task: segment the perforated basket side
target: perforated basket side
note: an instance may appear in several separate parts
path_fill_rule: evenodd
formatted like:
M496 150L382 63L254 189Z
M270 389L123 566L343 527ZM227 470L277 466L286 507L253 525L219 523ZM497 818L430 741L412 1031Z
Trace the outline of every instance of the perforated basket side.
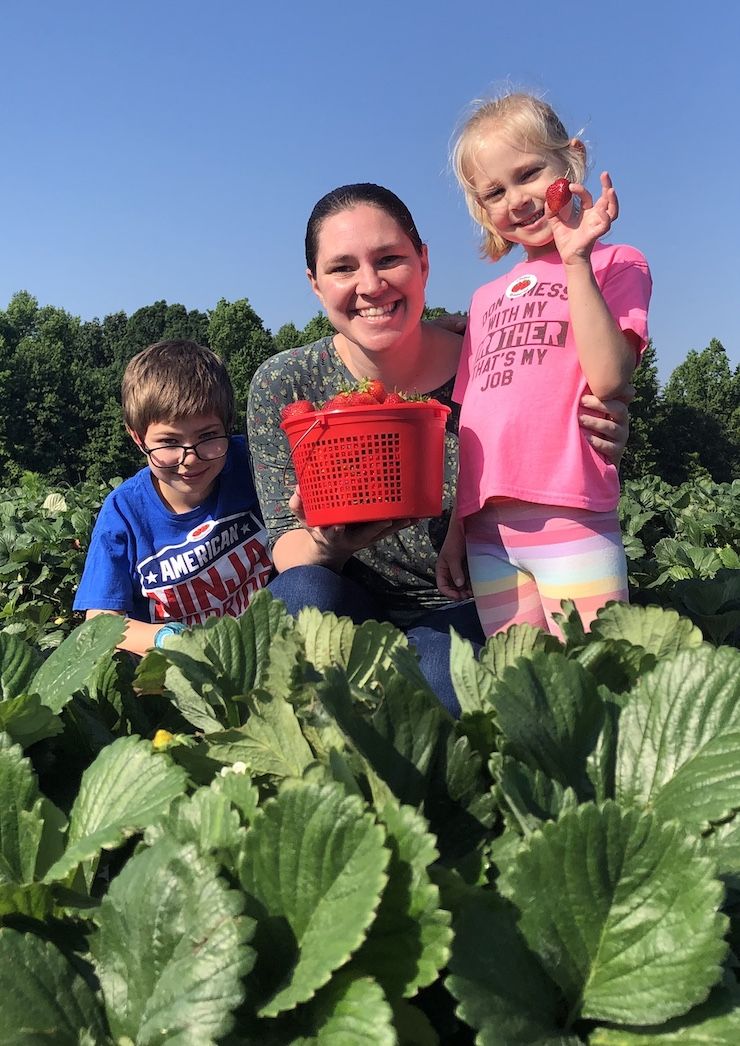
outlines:
M449 408L418 403L389 408L354 408L339 412L318 412L285 422L282 426L288 435L308 525L315 526L398 518L418 518L440 514L441 510L445 422Z

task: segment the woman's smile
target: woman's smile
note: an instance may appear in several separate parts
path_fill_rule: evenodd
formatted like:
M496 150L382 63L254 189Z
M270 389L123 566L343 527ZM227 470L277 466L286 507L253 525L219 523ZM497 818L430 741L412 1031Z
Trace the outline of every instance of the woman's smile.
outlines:
M364 319L373 320L381 319L393 315L400 304L400 299L385 305L361 306L355 310L358 315Z

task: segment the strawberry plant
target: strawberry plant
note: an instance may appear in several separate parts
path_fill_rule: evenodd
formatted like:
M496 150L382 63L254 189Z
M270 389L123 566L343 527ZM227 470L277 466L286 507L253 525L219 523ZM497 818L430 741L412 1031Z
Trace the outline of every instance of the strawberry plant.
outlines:
M134 664L115 650L124 622L106 615L75 628L69 609L95 512L107 490L93 483L61 490L30 474L0 500L0 1043L40 1042L342 1043L636 1046L664 1042L733 1045L740 1040L740 1000L736 974L740 934L740 538L739 485L702 481L673 489L655 478L626 484L621 509L636 605L611 604L586 634L573 608L563 608L564 642L524 626L490 639L477 659L466 642L454 639L451 667L463 715L453 722L428 691L405 637L386 623L353 624L307 609L294 621L264 592L239 620L211 621Z
M110 486L92 483L71 487L52 486L40 477L29 473L24 475L18 487L0 491L0 634L14 634L24 637L41 649L52 649L73 629L72 603L81 573L88 540L96 514Z
M740 1001L735 970L740 892L740 649L708 643L697 626L670 608L610 604L586 634L572 607L563 607L563 642L524 625L490 639L477 659L468 643L454 637L451 666L463 714L454 722L428 691L405 637L388 624L351 622L307 609L295 621L264 591L240 619L212 620L144 657L133 678L114 649L124 623L103 615L77 628L45 661L18 635L0 642L0 1031L1 1041L249 1043L551 1044L736 1043L740 1035ZM88 754L70 784L58 771L85 738Z
M640 481L627 481L619 506L633 600L640 602L658 602L675 607L692 618L715 640L740 639L736 586L740 577L740 481L724 484L701 480L672 487L655 477L647 477Z

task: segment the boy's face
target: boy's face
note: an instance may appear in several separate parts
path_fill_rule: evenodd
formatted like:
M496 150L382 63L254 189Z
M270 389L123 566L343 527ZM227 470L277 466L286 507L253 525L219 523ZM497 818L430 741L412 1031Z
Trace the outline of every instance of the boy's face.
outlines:
M201 505L213 490L214 483L224 467L228 442L222 421L214 414L205 414L168 422L157 422L149 425L143 439L129 430L136 444L144 451L149 451L148 459L155 486L163 501L172 512L183 513ZM156 464L157 449L170 448L179 445L191 447L198 445L198 451L205 459L217 453L221 455L205 461L198 457L193 449L186 450L184 461L175 467L161 467Z

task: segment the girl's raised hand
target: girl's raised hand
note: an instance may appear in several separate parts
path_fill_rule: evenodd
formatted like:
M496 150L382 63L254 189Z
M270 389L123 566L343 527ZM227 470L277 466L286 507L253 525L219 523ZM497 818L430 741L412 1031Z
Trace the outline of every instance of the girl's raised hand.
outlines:
M588 259L595 243L609 232L612 224L618 217L619 209L618 199L609 174L605 170L600 177L602 189L600 196L595 201L585 186L579 183L569 183L572 195L578 198L580 206L562 210L554 215L546 204L546 213L552 230L554 242L565 265L576 263L584 259Z

